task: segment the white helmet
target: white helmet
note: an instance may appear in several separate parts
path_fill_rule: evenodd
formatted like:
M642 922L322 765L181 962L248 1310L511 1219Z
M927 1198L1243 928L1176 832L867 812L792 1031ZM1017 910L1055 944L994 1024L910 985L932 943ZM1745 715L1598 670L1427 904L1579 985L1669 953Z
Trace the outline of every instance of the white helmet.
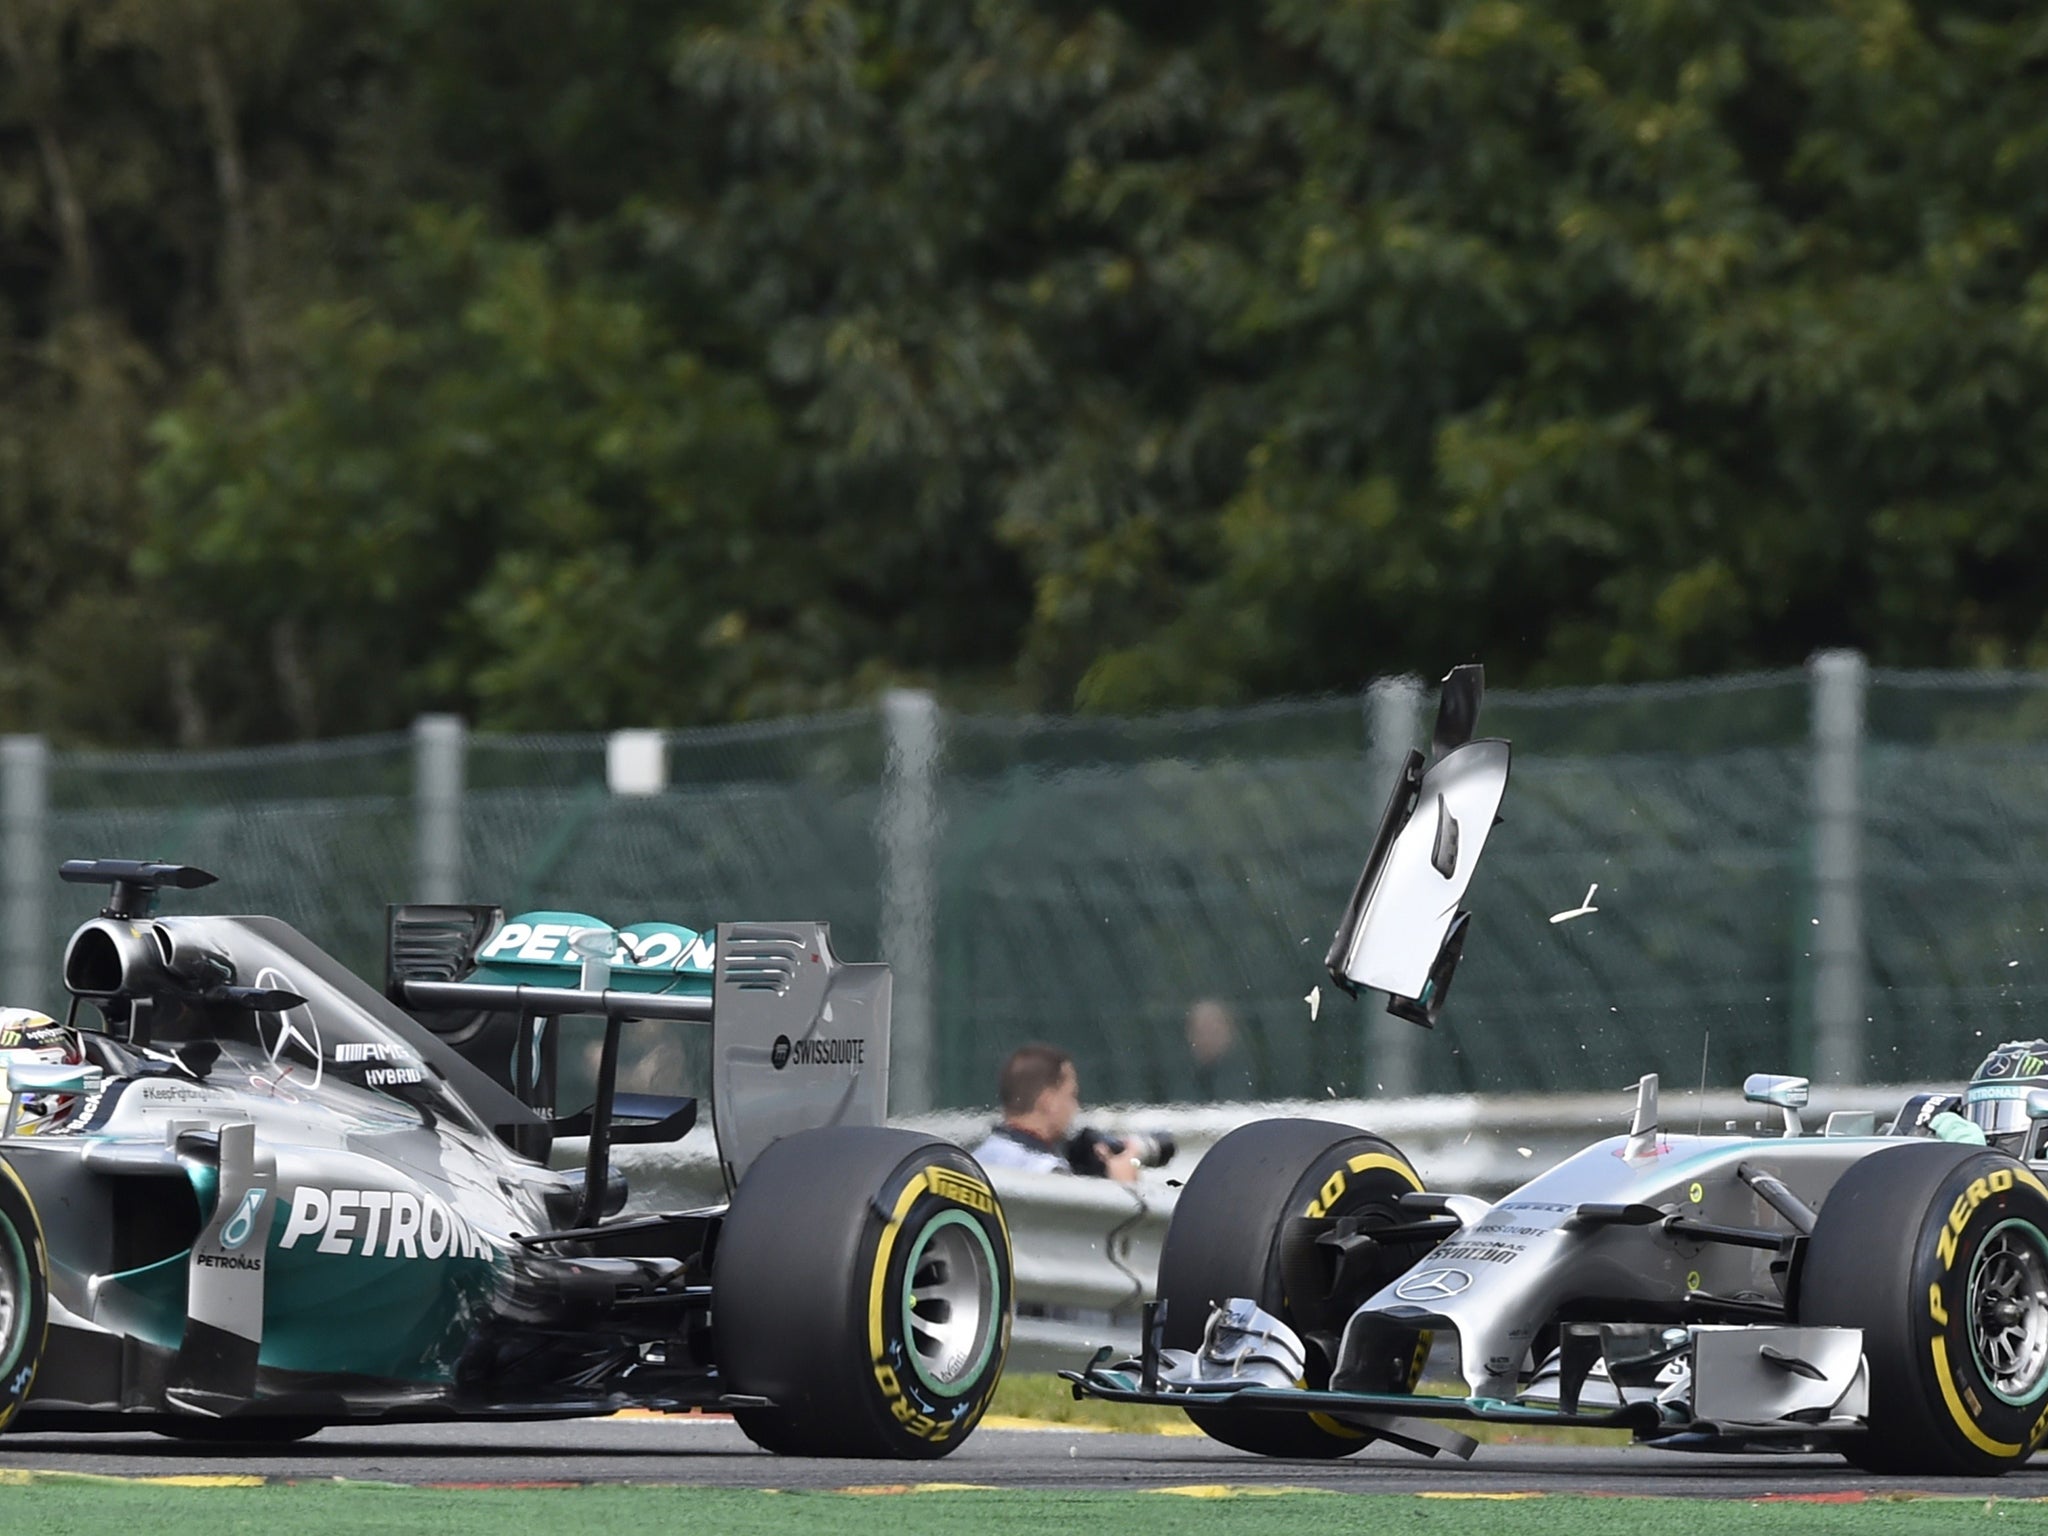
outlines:
M82 1063L83 1056L78 1034L49 1016L28 1008L0 1008L0 1072L17 1063L57 1065ZM72 1093L39 1093L23 1095L16 1129L18 1134L35 1134L63 1124L78 1110L82 1096Z

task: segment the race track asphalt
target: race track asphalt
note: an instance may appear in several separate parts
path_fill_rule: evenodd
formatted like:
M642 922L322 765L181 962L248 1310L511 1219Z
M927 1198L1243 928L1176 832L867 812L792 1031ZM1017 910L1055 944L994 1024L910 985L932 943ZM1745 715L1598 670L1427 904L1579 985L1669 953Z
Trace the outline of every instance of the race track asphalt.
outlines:
M2048 1498L2048 1461L1997 1480L1875 1479L1834 1458L1802 1456L1695 1456L1631 1447L1481 1446L1471 1461L1427 1460L1381 1446L1339 1463L1272 1461L1237 1452L1200 1438L1044 1429L983 1429L953 1455L935 1463L819 1461L774 1457L753 1448L728 1420L622 1416L564 1423L335 1429L282 1449L186 1444L148 1435L8 1434L0 1444L0 1466L134 1476L252 1473L293 1480L340 1478L421 1484L664 1483L725 1487L829 1490L891 1483L940 1481L1016 1488L1123 1489L1209 1484L1314 1487L1364 1493L1494 1493L1532 1491L1734 1498L1913 1491Z

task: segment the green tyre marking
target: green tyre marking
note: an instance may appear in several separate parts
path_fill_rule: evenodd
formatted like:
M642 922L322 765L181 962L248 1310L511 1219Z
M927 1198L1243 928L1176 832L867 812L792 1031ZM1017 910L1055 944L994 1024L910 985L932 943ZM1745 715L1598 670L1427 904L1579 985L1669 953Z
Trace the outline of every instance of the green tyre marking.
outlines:
M958 1398L970 1393L979 1382L993 1352L1000 1328L997 1316L1002 1300L994 1249L978 1221L957 1208L939 1214L921 1229L906 1259L902 1275L900 1308L905 1354L918 1380L929 1390L946 1398ZM913 1311L913 1283L919 1268L938 1233L955 1226L964 1229L978 1246L983 1266L980 1272L986 1280L980 1346L971 1366L959 1373L950 1386L930 1374L913 1343L917 1319Z

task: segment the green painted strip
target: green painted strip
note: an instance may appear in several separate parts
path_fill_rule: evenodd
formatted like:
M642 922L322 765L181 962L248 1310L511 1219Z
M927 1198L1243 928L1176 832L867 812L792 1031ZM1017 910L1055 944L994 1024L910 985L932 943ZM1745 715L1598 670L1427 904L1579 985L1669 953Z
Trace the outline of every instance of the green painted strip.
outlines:
M907 1536L972 1529L987 1536L1068 1536L1075 1531L1114 1531L1129 1536L1197 1531L1224 1536L1355 1536L1359 1530L1388 1529L1425 1536L1634 1536L1641 1531L1682 1530L1689 1536L1813 1533L1825 1536L1959 1536L2048 1530L2048 1510L2040 1502L1996 1498L1884 1498L1835 1503L1557 1496L1396 1496L1200 1485L1151 1491L1007 1490L878 1481L853 1492L781 1492L672 1485L479 1490L326 1482L226 1488L169 1486L162 1480L85 1479L14 1472L0 1479L0 1529L34 1531L37 1536L100 1536L121 1525L166 1536L291 1532L295 1536L365 1533L369 1536L501 1536L511 1524L538 1531L713 1530L733 1536ZM940 1467L876 1466L929 1478L943 1477Z

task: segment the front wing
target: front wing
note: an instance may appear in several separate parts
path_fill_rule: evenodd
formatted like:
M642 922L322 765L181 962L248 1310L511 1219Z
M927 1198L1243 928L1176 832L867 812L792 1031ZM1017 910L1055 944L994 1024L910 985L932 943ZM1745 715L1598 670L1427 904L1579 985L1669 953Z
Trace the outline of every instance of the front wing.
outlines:
M1641 1329L1575 1323L1563 1325L1558 1353L1550 1364L1549 1400L1514 1399L1322 1390L1216 1377L1187 1383L1162 1380L1156 1330L1147 1319L1146 1350L1139 1360L1111 1364L1111 1350L1101 1350L1085 1370L1062 1372L1079 1398L1158 1406L1323 1414L1423 1454L1471 1455L1475 1441L1439 1427L1438 1421L1622 1430L1670 1449L1813 1448L1863 1432L1869 1391L1860 1330L1761 1324L1697 1325L1678 1330L1684 1340L1650 1356L1640 1351ZM1584 1399L1594 1391L1604 1399L1595 1406Z

